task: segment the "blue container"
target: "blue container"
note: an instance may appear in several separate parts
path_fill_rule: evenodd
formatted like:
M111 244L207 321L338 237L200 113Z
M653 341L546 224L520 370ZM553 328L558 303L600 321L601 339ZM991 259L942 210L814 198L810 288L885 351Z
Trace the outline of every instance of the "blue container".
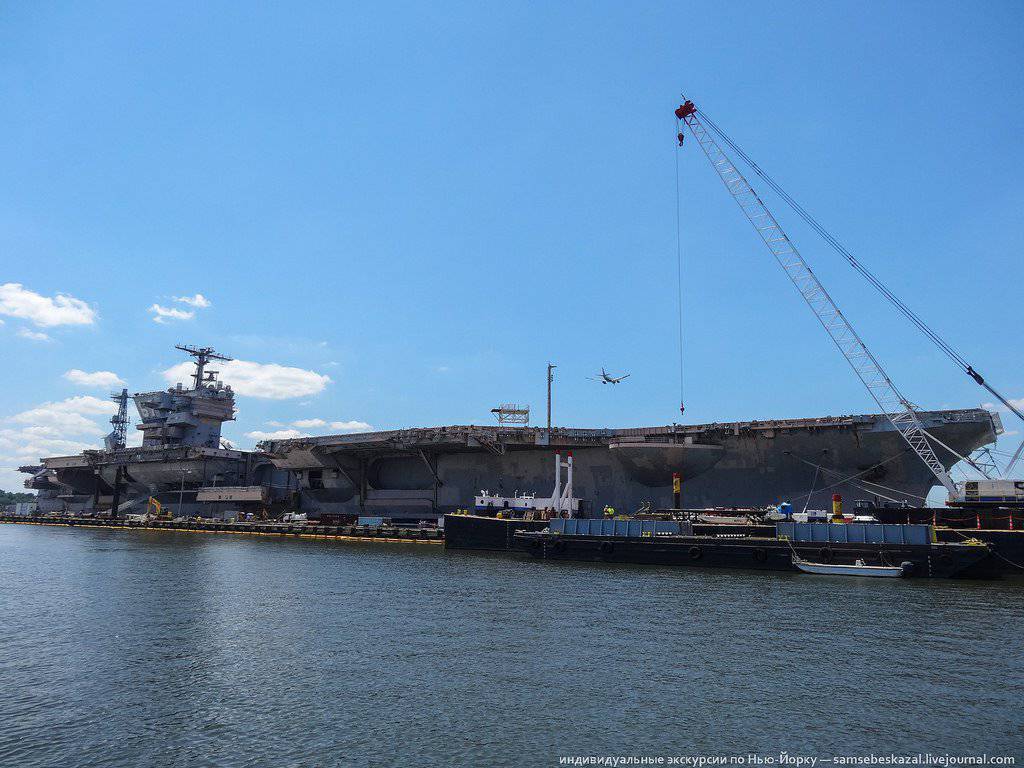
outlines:
M549 521L549 531L569 536L575 535L586 536L612 536L641 538L662 535L689 535L692 529L689 523L674 521L594 519L567 519L557 518Z
M932 525L920 525L857 523L847 524L779 522L776 526L776 535L796 542L835 543L878 543L924 545L931 543L934 539Z

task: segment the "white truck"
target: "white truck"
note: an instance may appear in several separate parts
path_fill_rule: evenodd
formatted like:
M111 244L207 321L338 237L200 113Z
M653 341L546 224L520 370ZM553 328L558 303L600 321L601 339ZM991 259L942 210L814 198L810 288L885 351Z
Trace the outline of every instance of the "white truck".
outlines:
M955 503L1019 504L1024 503L1024 481L992 479L967 481L959 485L957 497L951 501Z

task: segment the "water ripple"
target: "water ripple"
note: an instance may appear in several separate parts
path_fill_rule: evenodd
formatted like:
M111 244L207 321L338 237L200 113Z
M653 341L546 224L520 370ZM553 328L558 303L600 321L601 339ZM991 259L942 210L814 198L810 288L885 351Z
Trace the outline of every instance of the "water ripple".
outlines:
M20 766L87 765L93 766L556 765L559 755L795 752L860 754L872 751L1014 753L1024 741L1019 714L1023 691L1021 583L836 581L795 575L538 563L416 546L389 546L5 526L0 527L0 715L0 763Z

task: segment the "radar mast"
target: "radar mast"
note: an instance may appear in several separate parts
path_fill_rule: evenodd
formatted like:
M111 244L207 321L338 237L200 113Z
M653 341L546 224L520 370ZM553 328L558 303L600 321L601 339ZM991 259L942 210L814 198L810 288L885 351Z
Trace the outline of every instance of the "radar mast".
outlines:
M194 384L193 389L196 390L200 389L205 381L208 382L213 381L216 371L210 371L211 376L204 379L205 366L212 360L231 361L232 358L219 354L211 347L198 347L191 345L176 345L175 348L185 352L195 358L194 363L196 367L193 377Z

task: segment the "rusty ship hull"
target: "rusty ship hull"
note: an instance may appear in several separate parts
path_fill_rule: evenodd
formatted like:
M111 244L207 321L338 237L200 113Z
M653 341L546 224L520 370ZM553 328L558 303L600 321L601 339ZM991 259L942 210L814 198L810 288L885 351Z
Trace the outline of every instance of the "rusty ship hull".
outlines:
M692 508L762 507L786 501L803 507L827 509L835 492L851 500L866 498L921 504L935 483L934 477L882 414L623 429L578 429L494 426L447 426L262 442L258 448L278 467L294 475L300 506L314 516L384 515L394 518L426 518L468 507L481 490L508 496L519 493L551 494L553 482L552 457L555 452L572 452L575 464L574 494L593 515L609 504L622 513L673 505L672 474L678 472L682 479L682 504ZM922 423L938 439L962 455L993 442L1002 429L997 416L981 409L922 412ZM940 447L939 458L950 468L959 458Z

